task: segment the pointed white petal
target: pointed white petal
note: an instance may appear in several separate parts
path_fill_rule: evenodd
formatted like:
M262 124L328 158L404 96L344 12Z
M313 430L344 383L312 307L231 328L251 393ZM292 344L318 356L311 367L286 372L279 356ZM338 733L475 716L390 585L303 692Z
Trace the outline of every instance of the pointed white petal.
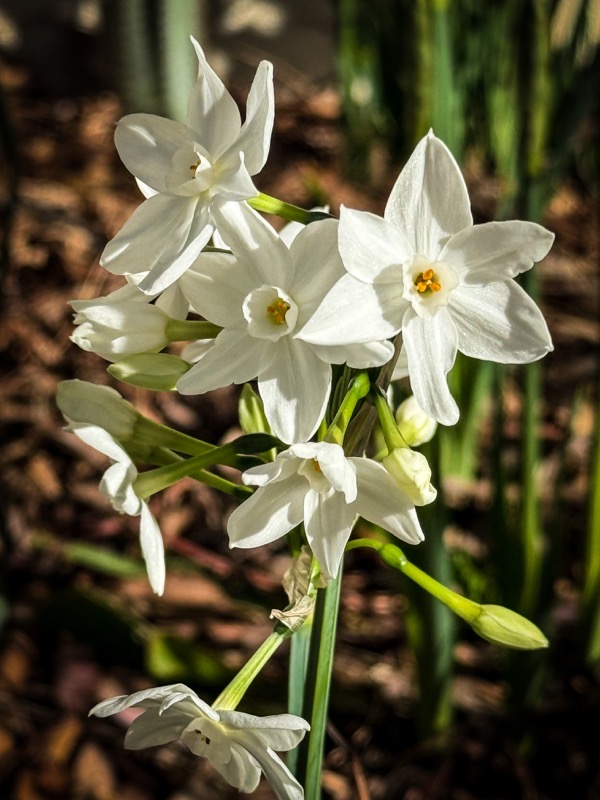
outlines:
M431 131L419 143L398 178L392 190L383 216L401 231L410 243L414 253L435 261L448 237L473 224L467 188L457 163L446 146Z
M541 261L547 254L554 239L554 234L541 226L531 222L521 221L502 221L476 225L459 232L448 241L440 254L439 259L450 265L459 275L463 284L473 286L478 286L505 281L531 268L535 262Z
M189 99L187 120L189 128L196 133L200 142L214 158L223 153L238 136L241 128L241 120L237 106L221 80L210 66L199 43L192 36L192 42L199 61L198 77Z
M122 695L107 699L97 704L89 711L88 716L106 717L119 713L128 708L139 706L146 708L159 707L163 700L175 692L186 691L193 694L191 690L183 684L172 684L163 686L150 688L139 691L130 695Z
M402 540L414 544L419 543L424 537L412 502L381 464L366 458L352 458L357 473L358 491L357 500L352 504L354 511L365 519L385 529Z
M534 302L515 281L509 280L502 283L496 283L481 287L469 288L462 286L452 293L448 308L458 331L458 349L470 357L501 363L515 364L532 362L541 358L553 349L550 335L542 313Z
M143 502L141 510L140 537L140 543L151 587L156 594L162 595L164 591L165 579L165 571L164 548L162 537L159 527L147 504Z
M312 490L307 493L304 505L304 518L307 537L310 546L321 567L323 574L328 578L335 578L338 574L345 546L350 536L357 513L352 504L346 503L344 496L341 492L333 492L328 497Z
M244 263L244 268L252 271L256 287L262 283L285 288L289 279L288 267L289 261L289 252L284 243L280 241L274 229L255 211L245 203L227 202L215 206L213 213L216 224L220 234L231 249Z
M190 269L180 277L179 286L193 309L207 320L224 327L243 320L242 304L247 294L255 287L252 278L234 256L227 254L210 252L201 254Z
M307 441L313 435L323 417L331 388L331 367L320 359L310 345L292 339L288 336L279 340L272 361L258 376L258 389L264 405L265 414L273 433L287 443Z
M258 744L248 740L244 745L249 753L258 761L265 776L278 800L303 800L304 792L301 786L283 762L271 748L263 748Z
M220 714L221 722L240 730L235 732L236 738L247 733L255 739L278 752L285 752L297 746L304 737L306 732L310 729L310 725L303 718L290 714L280 714L261 717L237 711L220 710L217 708Z
M453 366L456 356L458 334L446 308L442 308L433 317L421 318L411 308L406 313L403 326L403 344L406 352L409 376L412 390L421 408L441 423L447 425L454 425L459 417L459 410L447 386L446 375Z
M239 136L233 146L244 153L244 161L250 175L255 175L262 169L267 159L274 119L273 65L269 62L262 60L257 70L247 99L246 112L246 117Z
M180 123L151 114L132 114L124 117L118 122L115 132L115 144L121 159L128 170L140 181L152 190L159 192L167 191L165 180L172 168L172 160L176 151L187 143L191 143L191 132Z
M400 330L403 316L408 304L402 297L402 278L395 284L367 284L348 274L341 278L327 294L314 314L296 335L296 337L312 344L327 345L341 345L367 343L384 340L391 337Z
M313 222L303 228L290 245L290 259L288 283L286 288L300 308L300 312L297 323L298 328L303 325L318 307L327 293L344 274L344 270L338 250L337 243L338 222L332 219Z
M288 480L270 484L261 487L232 513L228 520L227 527L231 547L250 548L264 545L282 537L303 520L303 500L309 488L307 481L300 476L292 476Z
M414 252L403 231L389 221L371 213L351 209L341 206L339 228L339 249L346 270L355 277L367 283L381 282L388 283L402 280L402 270L397 267L412 257Z
M179 379L176 390L182 394L200 394L232 384L244 383L255 378L269 364L272 354L271 343L248 336L245 325L238 327L234 326L225 329L219 333L212 348L186 373Z
M223 202L232 201L240 202L257 195L258 191L252 180L244 161L243 154L237 151L233 151L223 156L218 165L218 180L213 186L211 192L211 211Z

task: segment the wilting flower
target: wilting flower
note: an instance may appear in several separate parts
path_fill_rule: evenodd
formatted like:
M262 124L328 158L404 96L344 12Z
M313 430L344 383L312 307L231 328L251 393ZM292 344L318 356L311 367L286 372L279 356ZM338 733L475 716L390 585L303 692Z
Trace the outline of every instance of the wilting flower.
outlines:
M299 717L288 714L259 717L239 712L211 707L184 684L175 684L141 691L128 696L120 696L101 702L90 711L90 715L105 717L132 707L145 709L128 728L125 739L125 748L136 750L180 739L196 755L206 757L228 782L242 792L249 793L257 788L262 771L280 800L301 800L304 795L302 788L274 751L287 751L297 746L309 728L308 722Z
M274 116L272 65L264 60L259 66L248 96L246 120L242 125L237 105L207 61L199 44L192 38L199 62L198 78L189 99L187 125L149 114L131 114L120 120L115 133L116 148L126 167L137 179L146 199L115 237L106 246L100 262L111 272L135 277L141 289L150 295L159 293L172 284L190 265L210 239L214 229L212 213L215 203L224 200L244 200L259 194L250 177L262 169L267 157Z
M106 471L100 483L100 490L110 501L117 511L134 516L140 516L140 544L151 586L155 593L162 595L164 590L165 576L164 548L160 529L146 502L137 496L134 487L138 472L132 460L125 450L113 436L101 427L89 423L73 422L65 428L74 434L82 441L107 456L113 463Z
M286 442L305 441L312 436L323 416L331 387L331 364L347 362L352 367L362 368L381 365L391 358L393 347L387 340L362 344L329 346L325 340L318 345L308 344L298 332L318 307L329 290L344 272L337 248L337 223L334 219L315 222L302 229L288 246L267 222L246 204L226 203L217 213L220 232L234 254L204 253L180 281L180 287L193 309L209 321L223 328L210 348L178 382L177 389L183 394L199 394L234 383L241 383L257 378L266 416L274 434Z
M369 342L401 332L412 390L423 410L444 424L455 424L460 412L448 389L446 375L453 365L458 350L471 357L502 363L525 363L539 359L553 348L541 311L513 279L547 254L554 238L552 233L532 222L510 221L473 225L466 185L459 168L446 146L430 132L418 145L393 187L382 218L370 213L341 208L338 245L347 273L331 291L319 310L300 333L304 340L315 343Z
M253 495L242 503L230 516L227 527L231 546L247 548L263 545L276 540L304 521L308 542L326 577L333 577L337 575L345 546L358 515L384 528L397 537L410 543L418 543L423 537L413 502L381 464L366 458L346 457L340 445L325 442L315 443L295 444L277 456L274 462L249 469L243 475L244 483L259 486Z

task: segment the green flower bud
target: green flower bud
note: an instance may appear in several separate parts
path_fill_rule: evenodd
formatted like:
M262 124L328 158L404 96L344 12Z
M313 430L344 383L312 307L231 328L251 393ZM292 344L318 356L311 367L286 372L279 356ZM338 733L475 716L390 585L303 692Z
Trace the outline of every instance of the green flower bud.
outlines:
M437 495L437 490L431 485L431 470L425 456L408 448L395 448L382 460L382 464L412 501L415 505L420 506L428 504L434 501Z
M134 355L110 365L107 371L114 377L128 384L157 391L174 391L179 378L192 367L189 363L173 355L162 353L155 354L144 353Z
M548 641L541 631L531 622L519 614L504 607L495 605L482 605L480 614L474 619L467 620L475 632L490 642L518 649L536 649L548 647Z
M140 416L131 403L126 400L115 390L107 386L103 386L80 380L68 380L60 383L57 392L57 405L69 423L90 423L102 428L120 442L126 442L132 437L137 421Z

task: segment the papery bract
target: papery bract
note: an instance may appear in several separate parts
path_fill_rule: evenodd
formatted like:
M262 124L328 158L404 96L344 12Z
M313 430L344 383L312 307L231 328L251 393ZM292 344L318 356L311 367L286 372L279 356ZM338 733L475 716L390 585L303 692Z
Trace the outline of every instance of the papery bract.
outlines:
M231 546L248 548L266 544L280 538L304 520L308 542L326 577L335 577L338 572L344 549L358 515L384 528L398 538L413 544L423 540L423 536L413 503L383 466L367 458L346 457L341 446L326 442L295 444L278 456L273 463L251 468L243 474L244 483L258 485L257 491L231 514L227 526Z
M120 120L115 133L116 146L126 167L137 179L146 199L103 251L101 262L109 271L134 279L146 294L157 294L173 284L190 265L208 242L214 230L213 207L223 199L241 201L258 194L251 177L262 169L267 157L274 116L272 65L264 60L259 66L248 96L246 120L242 125L237 105L207 61L199 44L192 38L199 62L198 78L189 99L187 125L149 114L131 114Z
M446 146L430 132L418 145L393 187L382 219L373 214L341 208L338 245L347 273L332 289L321 308L299 333L306 341L336 343L365 342L401 332L412 389L422 409L443 424L455 424L460 412L447 387L446 375L452 367L458 350L469 356L504 363L526 363L540 358L553 348L541 311L513 279L546 255L553 241L553 234L535 223L517 221L493 222L473 226L466 186L459 168Z
M145 710L130 724L125 739L125 748L136 750L180 739L196 755L206 757L228 782L242 792L249 793L257 788L262 771L280 800L301 800L304 795L302 788L274 751L287 751L297 746L309 728L308 722L299 717L288 714L259 717L235 711L214 708L199 698L197 694L182 683L140 691L128 696L115 697L101 702L90 711L90 715L105 717L136 706Z

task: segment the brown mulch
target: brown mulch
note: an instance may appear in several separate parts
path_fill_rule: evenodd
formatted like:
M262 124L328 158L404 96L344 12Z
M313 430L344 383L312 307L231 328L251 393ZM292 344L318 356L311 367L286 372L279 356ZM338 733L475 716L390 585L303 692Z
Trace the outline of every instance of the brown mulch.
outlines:
M102 248L140 202L134 183L119 161L112 142L113 124L121 114L118 98L109 91L57 97L35 92L23 67L0 65L20 154L19 202L12 221L9 262L3 264L0 352L2 578L3 622L0 658L0 796L23 800L177 800L234 797L208 764L173 746L133 754L122 751L123 727L111 720L87 720L88 709L101 698L196 675L195 685L210 698L269 632L268 609L285 603L279 583L287 561L280 547L248 553L229 552L222 522L231 504L200 485L186 483L164 492L153 507L160 520L171 562L165 597L154 598L143 576L114 577L92 570L74 556L71 543L87 543L138 559L136 521L114 515L96 489L105 460L64 432L54 399L58 381L73 377L109 384L104 362L72 345L69 300L106 294L119 283L97 265ZM599 740L580 733L599 711L597 678L571 659L576 593L588 483L587 474L593 421L591 392L600 341L598 269L599 246L594 207L580 189L570 184L560 188L549 207L547 225L557 233L556 247L541 267L543 302L556 347L545 363L548 404L544 419L545 469L551 481L560 467L574 534L569 537L553 606L561 624L553 677L541 708L526 711L531 739L522 742L506 709L510 687L502 680L496 651L466 636L457 649L456 722L448 736L418 744L412 716L418 697L404 623L407 598L398 594L396 581L370 557L350 558L345 584L324 786L334 800L575 798L600 798ZM301 98L281 89L272 154L259 185L262 190L303 206L324 200L379 211L397 170L384 171L379 192L368 194L342 178L340 103L331 89ZM235 422L236 393L229 389L191 400L118 387L142 412L214 442L227 438ZM457 536L465 548L477 546L476 524L489 509L489 486L483 480L461 489L463 507ZM286 655L275 658L248 697L248 710L283 709ZM485 216L496 197L494 183L474 169L470 177L476 209ZM521 397L517 386L507 391L508 425L517 420ZM253 797L272 797L264 785Z

